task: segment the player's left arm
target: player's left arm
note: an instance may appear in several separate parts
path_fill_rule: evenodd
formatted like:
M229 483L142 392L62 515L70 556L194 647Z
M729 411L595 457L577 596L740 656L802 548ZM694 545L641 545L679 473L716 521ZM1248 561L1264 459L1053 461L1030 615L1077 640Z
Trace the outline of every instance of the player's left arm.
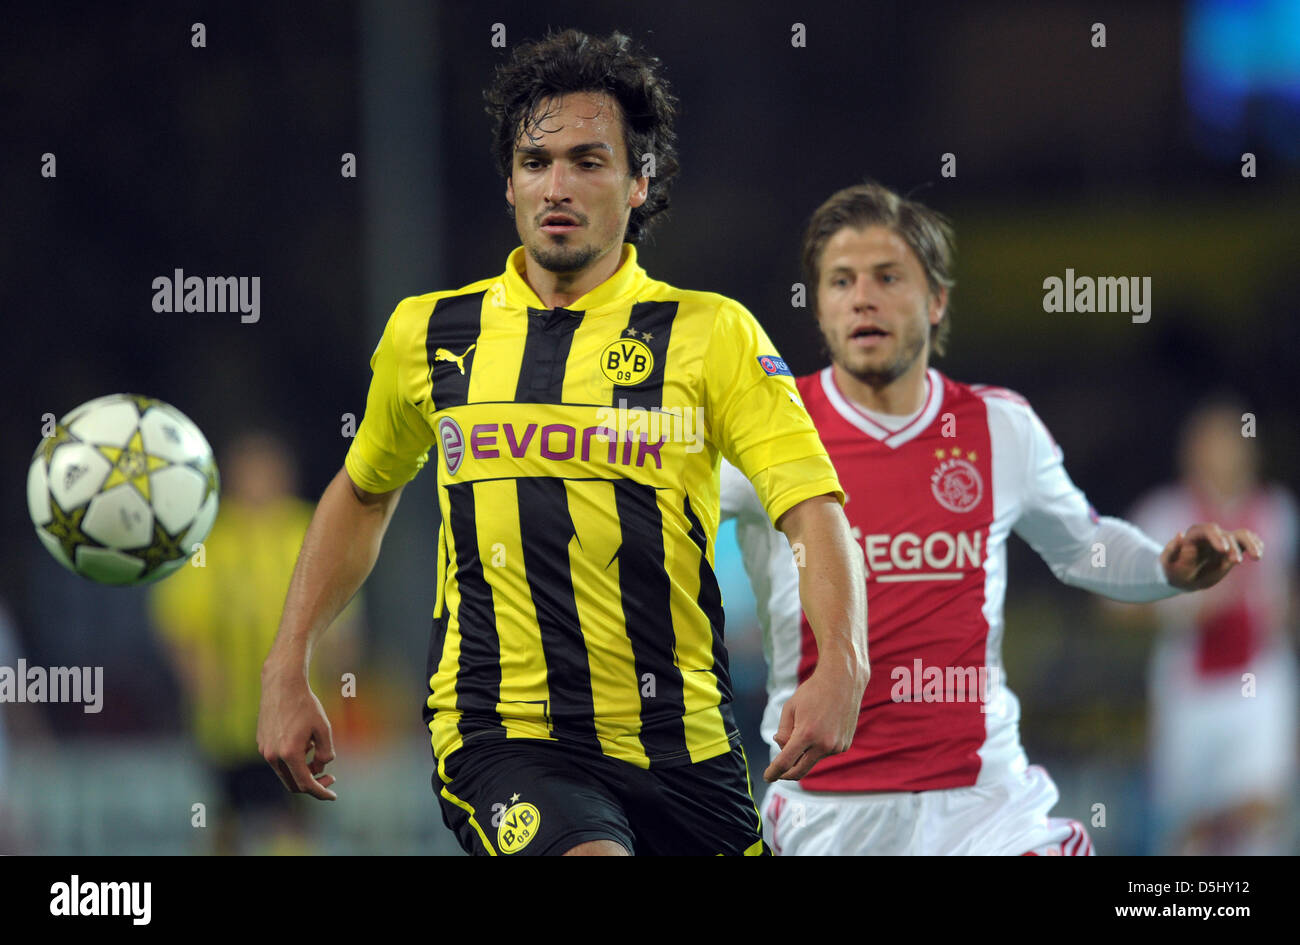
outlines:
M781 516L776 525L787 535L798 562L800 599L817 642L818 660L812 675L797 688L785 705L775 740L782 749L764 773L765 781L803 778L821 758L847 750L855 734L862 696L870 676L867 649L867 612L864 566L836 495L820 495L799 502Z
M1014 530L1033 547L1062 582L1123 602L1150 602L1169 597L1181 591L1210 588L1246 558L1259 560L1263 550L1262 540L1250 530L1227 531L1214 523L1198 523L1179 533L1161 549L1160 545L1132 523L1108 516L1098 516L1064 469L1062 452L1033 411L1025 405L1009 407L994 404L994 409L1019 413L1007 418L1026 459L1022 510Z

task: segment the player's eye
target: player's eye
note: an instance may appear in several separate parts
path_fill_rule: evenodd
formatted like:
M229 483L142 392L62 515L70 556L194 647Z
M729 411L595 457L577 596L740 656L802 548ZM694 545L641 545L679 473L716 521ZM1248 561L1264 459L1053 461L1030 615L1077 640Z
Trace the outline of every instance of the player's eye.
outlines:
M538 159L534 158L527 158L521 162L521 166L526 169L532 170L540 168L542 166L542 162Z
M844 276L836 276L831 281L831 286L839 288L847 287L849 284L849 279Z

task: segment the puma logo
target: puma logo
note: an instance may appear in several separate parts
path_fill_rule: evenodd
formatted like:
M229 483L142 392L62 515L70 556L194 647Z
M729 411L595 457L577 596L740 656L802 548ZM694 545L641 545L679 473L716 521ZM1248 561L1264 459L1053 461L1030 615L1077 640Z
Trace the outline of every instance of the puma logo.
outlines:
M446 361L455 363L461 375L465 373L463 361L466 356L476 347L476 344L471 344L459 357L447 349L443 348L436 349L435 354L435 361Z

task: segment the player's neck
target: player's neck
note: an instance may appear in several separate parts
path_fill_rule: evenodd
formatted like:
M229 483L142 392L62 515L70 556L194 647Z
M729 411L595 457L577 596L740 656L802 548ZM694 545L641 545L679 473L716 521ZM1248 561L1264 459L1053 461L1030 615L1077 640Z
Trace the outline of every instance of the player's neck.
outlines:
M618 270L622 255L620 243L580 271L572 272L553 272L544 268L534 260L530 253L524 252L524 278L547 308L566 308L608 279Z
M1249 498L1255 485L1249 476L1225 478L1203 477L1193 482L1193 489L1202 503L1217 511L1224 512L1233 512Z
M852 402L868 410L891 415L905 416L919 411L925 402L927 366L924 358L918 358L915 364L905 373L887 383L876 385L855 377L837 363L832 366L835 382L840 391Z

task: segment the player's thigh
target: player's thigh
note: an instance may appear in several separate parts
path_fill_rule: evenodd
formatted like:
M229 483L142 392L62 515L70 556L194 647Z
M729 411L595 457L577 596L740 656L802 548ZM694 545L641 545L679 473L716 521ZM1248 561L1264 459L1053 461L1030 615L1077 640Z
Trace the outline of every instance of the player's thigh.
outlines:
M1164 833L1177 833L1185 824L1260 798L1289 796L1295 772L1294 749L1296 736L1294 688L1275 685L1266 665L1258 668L1257 689L1248 689L1235 677L1167 687L1156 693L1152 743L1153 796Z
M762 806L764 836L776 856L823 855L834 853L833 840L835 835L836 813L832 805L811 801L795 788L788 788L779 781L768 787Z
M753 799L747 763L738 739L730 751L705 761L664 768L628 770L624 779L626 807L637 839L637 853L652 855L766 855L771 852L763 841L760 817Z
M901 855L912 853L920 804L914 794L848 794L807 792L779 780L769 787L763 803L764 837L778 856L861 855Z
M560 746L538 740L481 738L468 741L444 760L432 779L445 822L467 852L478 855L560 855L588 841L612 841L633 852L632 831L620 804L598 771L602 759L588 759Z
M1050 816L1060 799L1059 791L1046 769L1038 765L1029 765L1025 770L985 785L930 792L924 826L928 846L923 852L936 854L1013 856L1026 855L1074 856L1093 855L1092 843L1083 824L1075 819Z
M1095 851L1086 829L1079 821L1065 818L1049 818L1044 835L1045 842L1022 854L1026 856L1095 856Z

